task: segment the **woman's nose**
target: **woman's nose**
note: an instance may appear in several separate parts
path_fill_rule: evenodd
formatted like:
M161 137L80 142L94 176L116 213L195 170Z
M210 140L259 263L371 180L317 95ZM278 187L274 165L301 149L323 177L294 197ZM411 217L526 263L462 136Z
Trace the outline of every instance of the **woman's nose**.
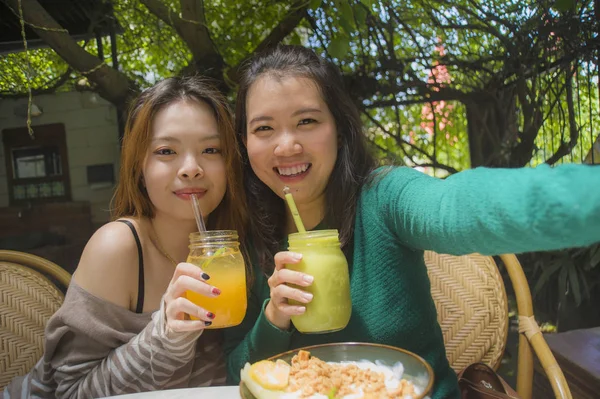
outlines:
M186 179L190 179L199 178L203 176L204 172L202 168L195 158L196 157L188 156L181 167L179 173L180 177Z
M303 149L302 145L298 141L296 135L292 133L285 133L280 136L278 141L274 150L274 155L283 157L295 155L301 153Z

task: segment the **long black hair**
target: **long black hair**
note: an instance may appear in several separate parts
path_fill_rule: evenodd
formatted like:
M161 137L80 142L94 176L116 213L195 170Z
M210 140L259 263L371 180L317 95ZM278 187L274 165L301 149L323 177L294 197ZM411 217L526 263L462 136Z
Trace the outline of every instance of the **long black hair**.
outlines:
M337 159L327 185L325 195L326 200L325 221L327 227L338 229L343 250L347 257L351 256L353 245L354 226L357 203L361 187L365 184L376 165L375 160L368 150L359 111L346 90L340 73L336 66L319 56L311 50L300 46L280 45L256 55L246 63L242 71L236 102L236 132L244 164L244 181L250 212L250 223L251 246L256 250L261 267L266 274L272 272L274 265L273 255L280 250L280 244L285 235L285 202L257 177L251 168L245 146L247 133L247 117L246 102L249 89L258 78L265 76L280 78L291 76L309 78L316 84L324 101L327 105L335 120L338 138L338 148Z

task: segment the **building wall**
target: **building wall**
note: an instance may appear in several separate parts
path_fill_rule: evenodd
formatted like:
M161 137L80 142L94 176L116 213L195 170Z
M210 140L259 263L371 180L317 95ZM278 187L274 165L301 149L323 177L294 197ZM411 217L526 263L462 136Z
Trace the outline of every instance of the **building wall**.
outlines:
M35 96L32 101L43 110L43 115L32 118L32 126L56 123L63 123L65 127L72 197L72 201L90 201L93 224L101 224L109 220L109 202L113 192L114 186L103 187L87 184L87 166L110 163L114 165L115 181L118 177L119 163L118 126L115 107L92 92L69 92L55 94ZM0 129L26 127L26 117L15 115L15 109L26 107L27 97L17 99L0 99ZM8 207L9 203L4 148L0 139L0 207Z

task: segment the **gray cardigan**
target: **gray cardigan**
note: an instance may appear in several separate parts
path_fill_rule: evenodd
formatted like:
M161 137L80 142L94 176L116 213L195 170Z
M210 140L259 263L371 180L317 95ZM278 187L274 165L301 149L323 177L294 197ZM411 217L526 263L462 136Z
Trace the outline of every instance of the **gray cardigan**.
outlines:
M219 331L212 330L180 333L167 330L164 315L164 300L157 312L137 314L94 296L72 281L62 307L49 319L45 335L45 351L42 358L27 375L13 379L4 391L4 398L26 398L30 397L53 398L92 398L153 390L216 385L223 385L225 381L225 367Z

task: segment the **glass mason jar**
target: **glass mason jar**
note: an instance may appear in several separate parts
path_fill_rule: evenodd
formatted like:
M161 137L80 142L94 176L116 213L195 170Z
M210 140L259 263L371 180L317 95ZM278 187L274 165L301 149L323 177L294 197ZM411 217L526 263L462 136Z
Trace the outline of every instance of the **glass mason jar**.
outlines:
M246 313L247 305L246 273L244 260L239 248L237 230L214 230L190 234L190 251L187 262L198 266L210 276L209 283L222 291L218 297L209 297L190 291L185 292L187 299L213 313L215 317L208 328L214 329L235 326L241 323Z
M306 306L305 314L290 317L297 330L303 333L326 333L340 330L346 327L350 319L351 313L351 302L348 263L341 249L337 230L316 230L303 233L291 233L288 238L289 250L303 255L302 261L297 264L287 264L286 268L308 274L314 277L312 285L308 287L295 287L314 294L311 303L304 304L293 301L289 302Z

